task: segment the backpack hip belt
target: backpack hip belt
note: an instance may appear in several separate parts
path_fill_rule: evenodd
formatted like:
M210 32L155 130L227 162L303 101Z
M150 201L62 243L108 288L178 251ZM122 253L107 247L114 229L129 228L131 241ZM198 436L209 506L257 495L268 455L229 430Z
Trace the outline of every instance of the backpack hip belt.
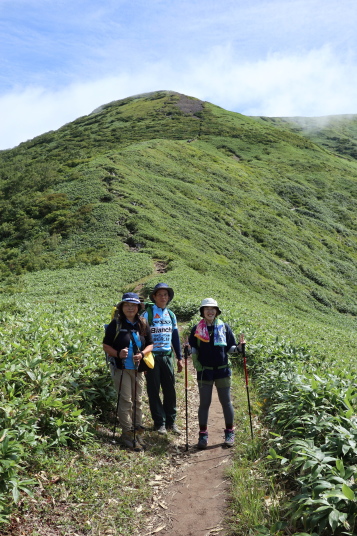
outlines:
M217 370L225 368L230 368L229 365L230 364L225 364L227 365L224 365L216 367L210 367L202 365L201 365L203 370Z

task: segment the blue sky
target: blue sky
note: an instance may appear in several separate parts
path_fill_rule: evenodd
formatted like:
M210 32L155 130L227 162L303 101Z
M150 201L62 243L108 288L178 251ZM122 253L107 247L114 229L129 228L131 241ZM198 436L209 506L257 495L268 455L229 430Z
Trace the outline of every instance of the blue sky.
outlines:
M322 116L338 114L357 114L357 9L355 0L214 0L55 0L0 0L0 149L9 148L89 113L102 104L145 92L166 89L185 93L246 115L289 116Z

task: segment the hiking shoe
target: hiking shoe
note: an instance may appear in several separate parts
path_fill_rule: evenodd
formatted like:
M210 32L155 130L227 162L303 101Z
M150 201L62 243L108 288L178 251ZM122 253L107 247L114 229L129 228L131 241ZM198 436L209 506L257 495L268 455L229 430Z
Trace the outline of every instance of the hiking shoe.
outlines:
M145 428L141 426L139 426L136 432L136 440L138 444L141 447L145 449L146 447L144 436Z
M208 444L208 433L206 432L199 432L199 437L197 447L199 449L206 449Z
M234 430L232 429L226 429L224 430L225 436L224 445L228 447L230 447L234 446L235 434Z
M119 439L126 447L133 448L133 433L129 431L127 432L123 432Z
M181 435L182 434L180 430L178 428L176 424L175 423L167 427L167 431L168 430L173 433L177 435Z
M164 435L167 434L167 430L166 429L165 424L164 424L160 426L155 426L155 431L156 431L160 434Z

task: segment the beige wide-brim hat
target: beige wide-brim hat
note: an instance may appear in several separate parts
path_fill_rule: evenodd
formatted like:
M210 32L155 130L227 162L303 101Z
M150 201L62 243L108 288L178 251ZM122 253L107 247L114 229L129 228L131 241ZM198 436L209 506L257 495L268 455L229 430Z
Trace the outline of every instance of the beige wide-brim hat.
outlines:
M203 299L200 306L200 314L203 318L203 308L206 307L213 307L217 309L217 316L222 313L217 303L217 301L211 298L205 298L207 299Z

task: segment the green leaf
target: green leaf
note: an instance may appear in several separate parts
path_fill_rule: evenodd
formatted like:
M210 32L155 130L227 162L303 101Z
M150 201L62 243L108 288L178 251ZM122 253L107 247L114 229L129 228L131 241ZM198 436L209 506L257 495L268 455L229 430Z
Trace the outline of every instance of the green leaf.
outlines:
M342 499L346 500L347 497L346 496L342 491L331 491L333 492L329 492L325 494L324 493L324 497L329 498L333 498L333 497Z
M346 497L348 499L352 501L356 500L355 499L355 494L353 490L345 484L343 484L342 487L342 492Z
M304 533L300 532L298 533L294 533L295 536L318 536L318 534L316 533L311 533L313 534L308 533Z
M332 508L332 506L328 503L323 506L319 506L321 507L317 508L316 512L324 511L327 510L331 510ZM324 502L323 500L322 502Z
M329 515L329 523L334 532L335 531L338 525L339 520L339 516L340 512L334 509L334 510L331 511Z
M18 482L15 480L10 480L10 483L13 485L12 492L14 502L17 504L19 501L20 494L19 493Z
M351 411L352 411L352 415L353 413L353 408L351 404L349 399L346 396L344 399L344 402L349 409L348 412ZM347 414L346 415L347 417Z
M283 457L277 454L277 453L274 448L270 448L269 451L269 455L266 457L269 459L282 459Z
M337 459L336 462L336 467L340 474L344 475L344 465L342 460L341 459Z
M26 370L27 375L29 376L32 381L35 381L36 379L36 377L34 373L30 370Z
M314 485L312 489L314 493L314 496L316 493L320 493L325 490L334 488L334 485L327 481L320 481L315 485Z

